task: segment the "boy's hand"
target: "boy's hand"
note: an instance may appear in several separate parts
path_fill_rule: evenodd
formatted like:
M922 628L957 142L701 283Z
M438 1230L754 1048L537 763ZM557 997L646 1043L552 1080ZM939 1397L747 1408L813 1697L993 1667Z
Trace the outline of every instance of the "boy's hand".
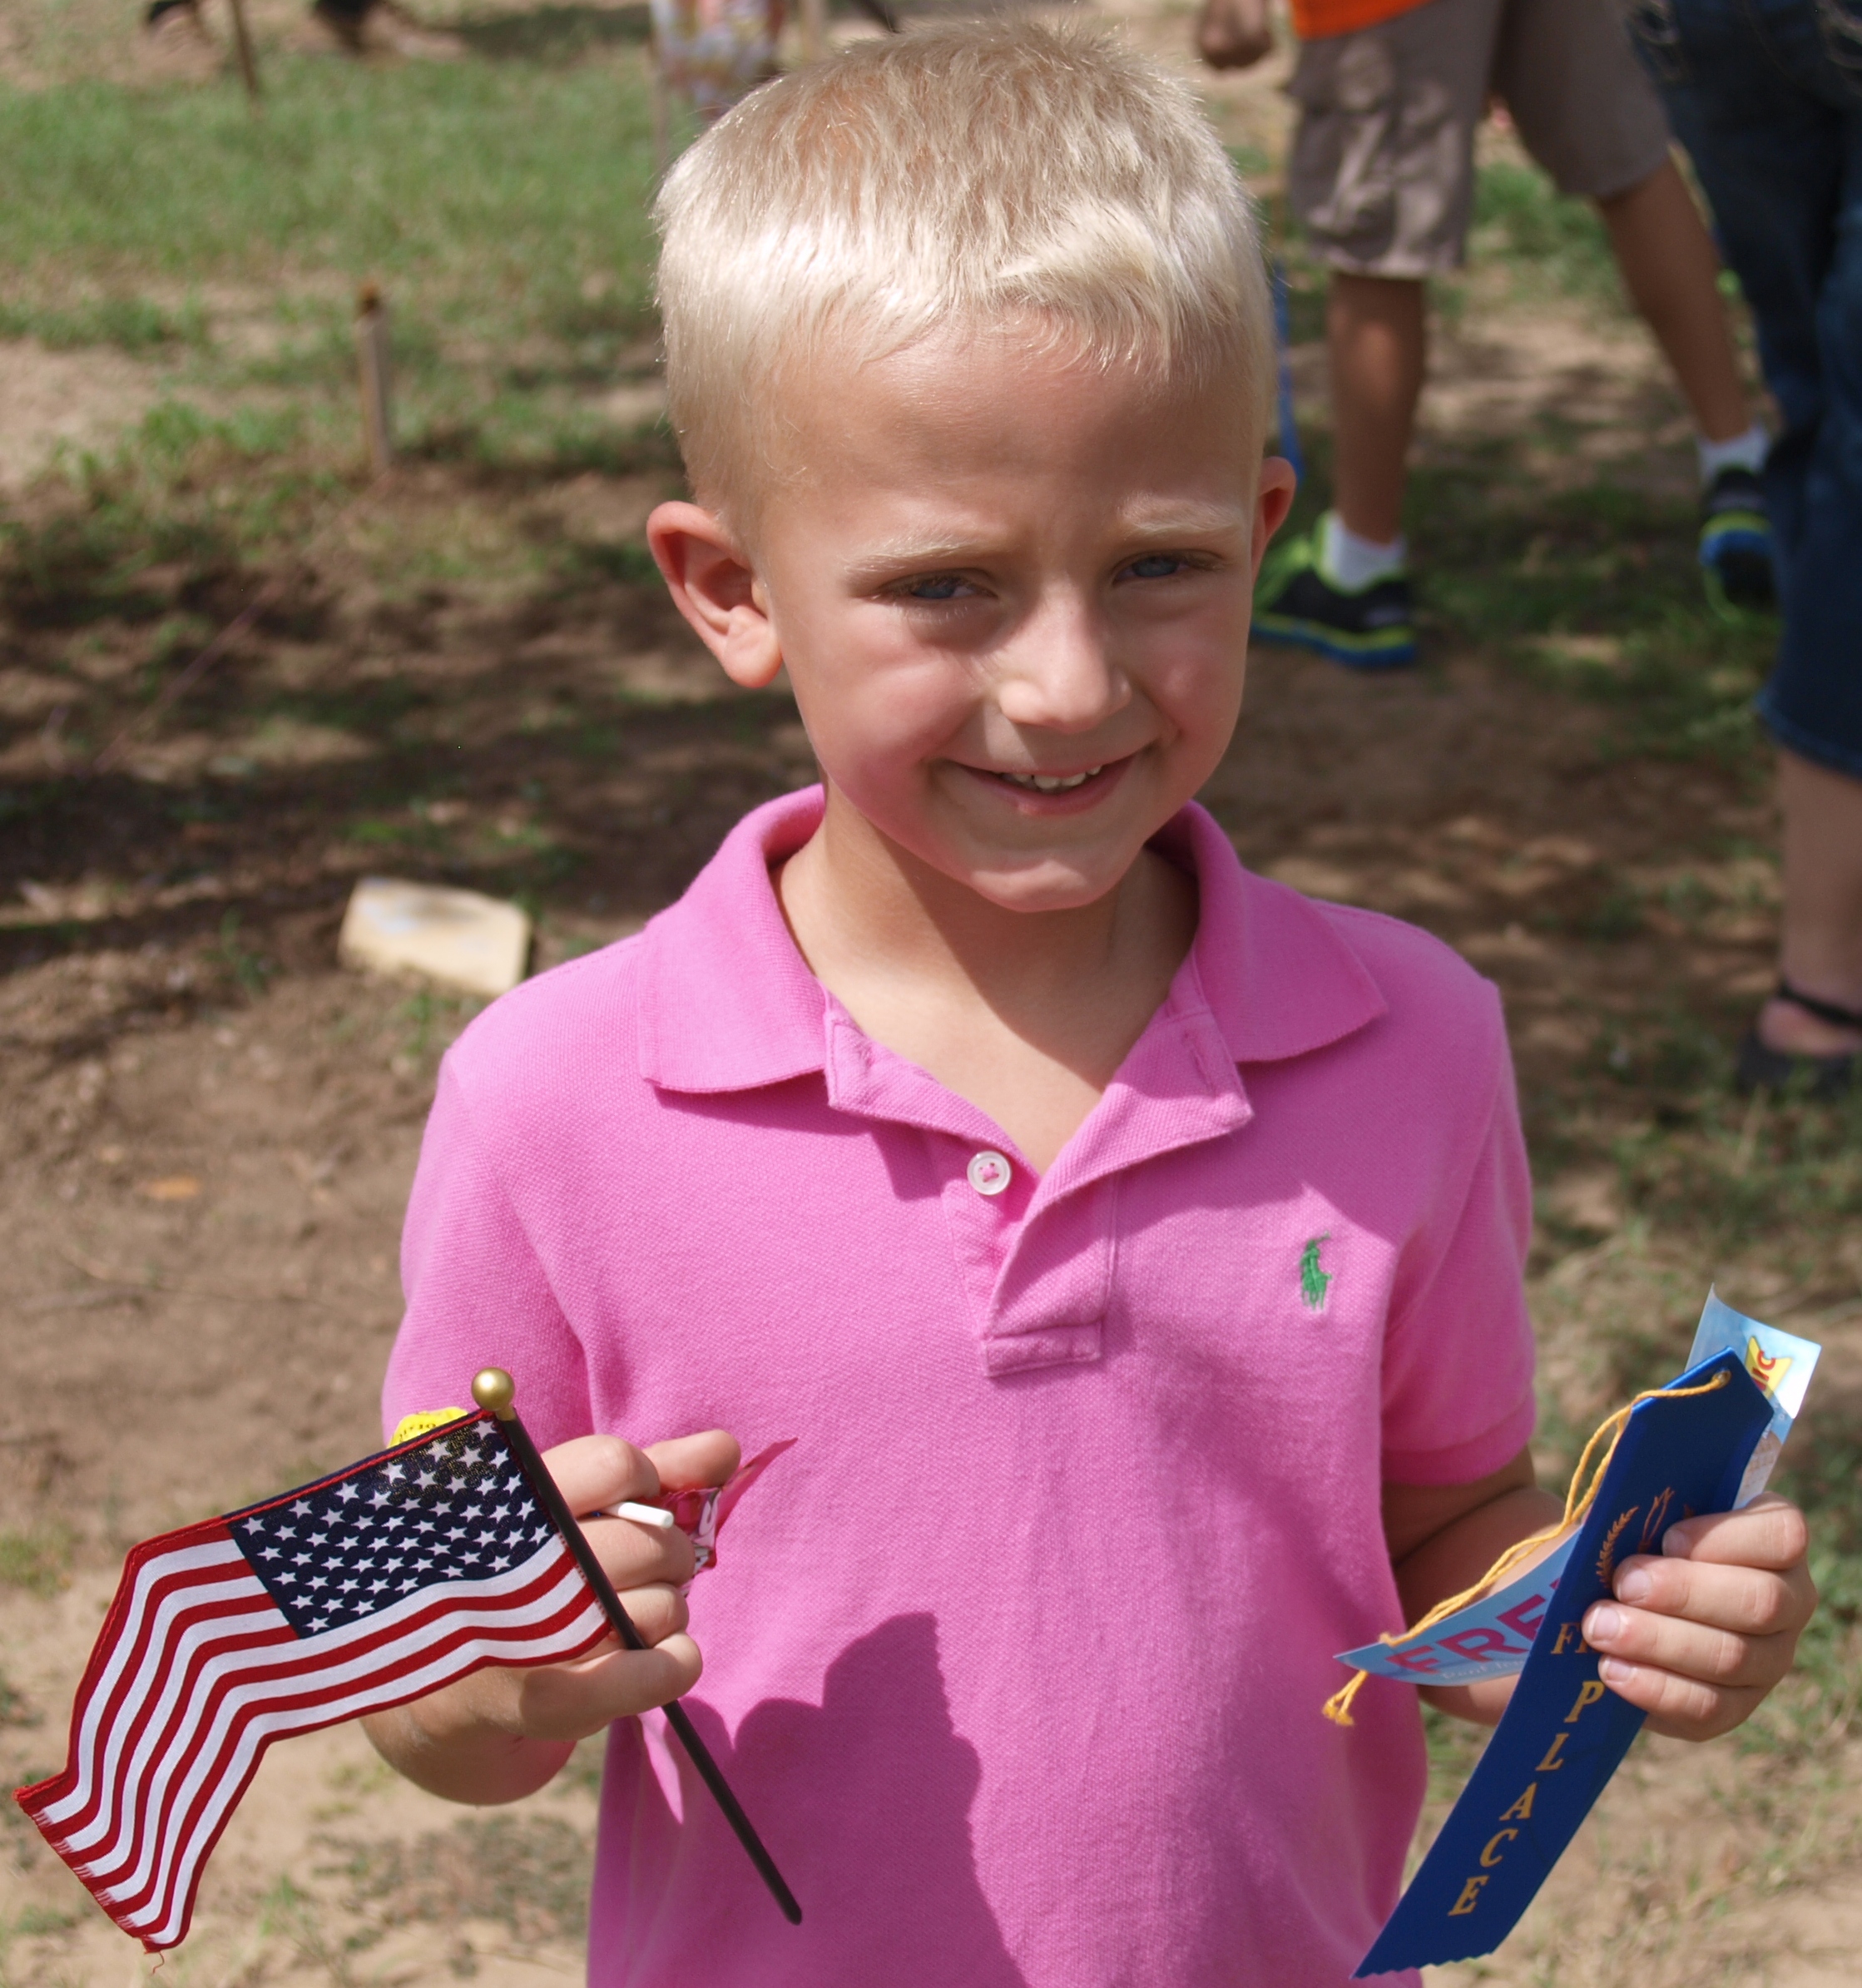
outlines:
M372 1742L394 1767L416 1783L450 1799L483 1803L515 1800L551 1779L576 1743L614 1722L679 1698L696 1683L702 1666L698 1648L685 1632L687 1615L678 1587L693 1576L691 1542L676 1528L662 1533L624 1520L591 1516L582 1529L649 1649L630 1653L612 1638L587 1656L569 1663L527 1668L489 1667L421 1699L362 1722ZM544 1461L572 1511L588 1515L624 1501L651 1501L664 1490L721 1485L738 1465L739 1445L724 1431L709 1431L638 1450L617 1437L582 1437L544 1452Z
M1637 1556L1624 1561L1612 1583L1617 1604L1595 1604L1584 1617L1583 1637L1604 1658L1599 1673L1609 1688L1648 1713L1649 1729L1672 1737L1704 1741L1741 1724L1790 1668L1797 1639L1815 1608L1817 1595L1806 1565L1807 1530L1801 1512L1775 1495L1765 1494L1743 1511L1683 1520L1664 1534L1661 1557Z

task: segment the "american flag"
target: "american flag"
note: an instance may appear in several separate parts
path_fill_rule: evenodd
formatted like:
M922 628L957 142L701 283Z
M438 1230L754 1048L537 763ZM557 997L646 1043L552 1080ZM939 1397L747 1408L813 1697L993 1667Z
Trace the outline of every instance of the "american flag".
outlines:
M185 1938L202 1867L270 1742L408 1702L488 1663L517 1666L563 1661L589 1650L610 1632L605 1615L493 1420L480 1412L269 1502L145 1542L132 1551L77 1696L65 1771L15 1795L29 1817L116 1923L155 1952Z

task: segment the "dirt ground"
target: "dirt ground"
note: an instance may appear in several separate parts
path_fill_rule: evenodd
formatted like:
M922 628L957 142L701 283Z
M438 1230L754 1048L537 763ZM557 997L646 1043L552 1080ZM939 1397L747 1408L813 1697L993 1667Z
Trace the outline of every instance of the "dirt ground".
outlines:
M423 463L328 534L192 695L149 717L150 631L169 616L210 632L249 604L254 575L150 568L117 612L72 624L12 604L0 625L0 1767L22 1782L59 1765L69 1700L128 1543L280 1489L376 1446L376 1390L398 1317L397 1234L438 1058L471 1004L339 970L334 943L347 892L362 874L410 875L522 896L538 915L537 969L628 933L677 894L745 808L813 777L807 742L786 697L733 692L622 548L677 473L661 443L630 474L521 480ZM1857 1418L1862 1238L1806 1279L1754 1247L1721 1264L1681 1263L1626 1209L1609 1141L1649 1119L1648 1097L1611 1078L1655 1056L1678 1024L1729 1040L1768 982L1775 890L1770 804L1746 763L1626 749L1617 711L1461 635L1439 635L1427 669L1383 681L1257 647L1241 735L1206 796L1250 865L1305 890L1411 917L1446 937L1503 989L1540 1173L1533 1296L1554 1390L1592 1420L1611 1387L1597 1320L1642 1309L1670 1336L1716 1270L1734 1299L1830 1345L1825 1415ZM532 1981L579 1973L593 1763L506 1814L465 1817L396 1782L347 1729L275 1748L209 1869L192 1938L162 1971L181 1987ZM1862 1922L1853 1799L1856 1746L1839 1732L1782 1817L1764 1807L1764 1756L1645 1747L1507 1952L1442 1982L1850 1981ZM1686 425L1640 334L1570 304L1492 311L1446 332L1426 419L1442 474L1473 441L1508 437L1547 486L1612 464L1624 487L1659 496L1686 490ZM0 1983L59 1988L137 1980L143 1966L7 1806L0 1829ZM0 484L23 506L52 444L136 419L156 389L136 360L0 347ZM572 588L462 576L402 587L384 575L389 548L562 537L592 548ZM1212 92L1236 138L1271 143L1285 110L1260 79ZM1540 448L1546 416L1579 407L1583 432L1562 455ZM1610 637L1546 637L1551 651L1608 666ZM1319 393L1320 354L1295 353L1304 400ZM1161 47L1183 18L1141 18Z

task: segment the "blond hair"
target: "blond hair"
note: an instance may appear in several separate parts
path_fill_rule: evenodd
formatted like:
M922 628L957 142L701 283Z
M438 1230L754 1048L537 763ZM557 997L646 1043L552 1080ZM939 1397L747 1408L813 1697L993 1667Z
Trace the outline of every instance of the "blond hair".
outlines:
M787 369L873 360L946 326L975 330L1030 316L1097 364L1137 364L1166 379L1236 379L1252 436L1265 433L1274 376L1270 296L1250 198L1188 90L1099 34L1016 22L938 27L863 44L750 94L694 145L671 171L655 210L663 242L658 278L671 419L699 498L744 523L777 454L775 414Z

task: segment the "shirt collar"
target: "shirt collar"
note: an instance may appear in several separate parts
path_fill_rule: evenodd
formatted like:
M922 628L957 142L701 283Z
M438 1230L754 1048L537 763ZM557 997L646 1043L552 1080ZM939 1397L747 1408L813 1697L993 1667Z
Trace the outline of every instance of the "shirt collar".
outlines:
M661 1088L704 1095L761 1088L826 1069L832 1004L795 946L770 881L770 869L806 842L822 818L823 791L816 786L764 805L740 820L683 897L645 930L637 1030L641 1074ZM1284 1060L1331 1044L1384 1014L1386 1006L1372 975L1321 906L1243 869L1224 830L1203 808L1191 803L1156 837L1156 847L1196 877L1199 890L1198 935L1171 990L1171 1007L1207 1009L1236 1064Z
M1199 893L1198 933L1172 994L1187 998L1186 978L1192 974L1236 1064L1282 1061L1330 1045L1386 1014L1388 1007L1371 973L1339 930L1338 915L1286 886L1263 879L1242 867L1226 831L1204 808L1191 802L1154 838L1154 846L1196 877Z

